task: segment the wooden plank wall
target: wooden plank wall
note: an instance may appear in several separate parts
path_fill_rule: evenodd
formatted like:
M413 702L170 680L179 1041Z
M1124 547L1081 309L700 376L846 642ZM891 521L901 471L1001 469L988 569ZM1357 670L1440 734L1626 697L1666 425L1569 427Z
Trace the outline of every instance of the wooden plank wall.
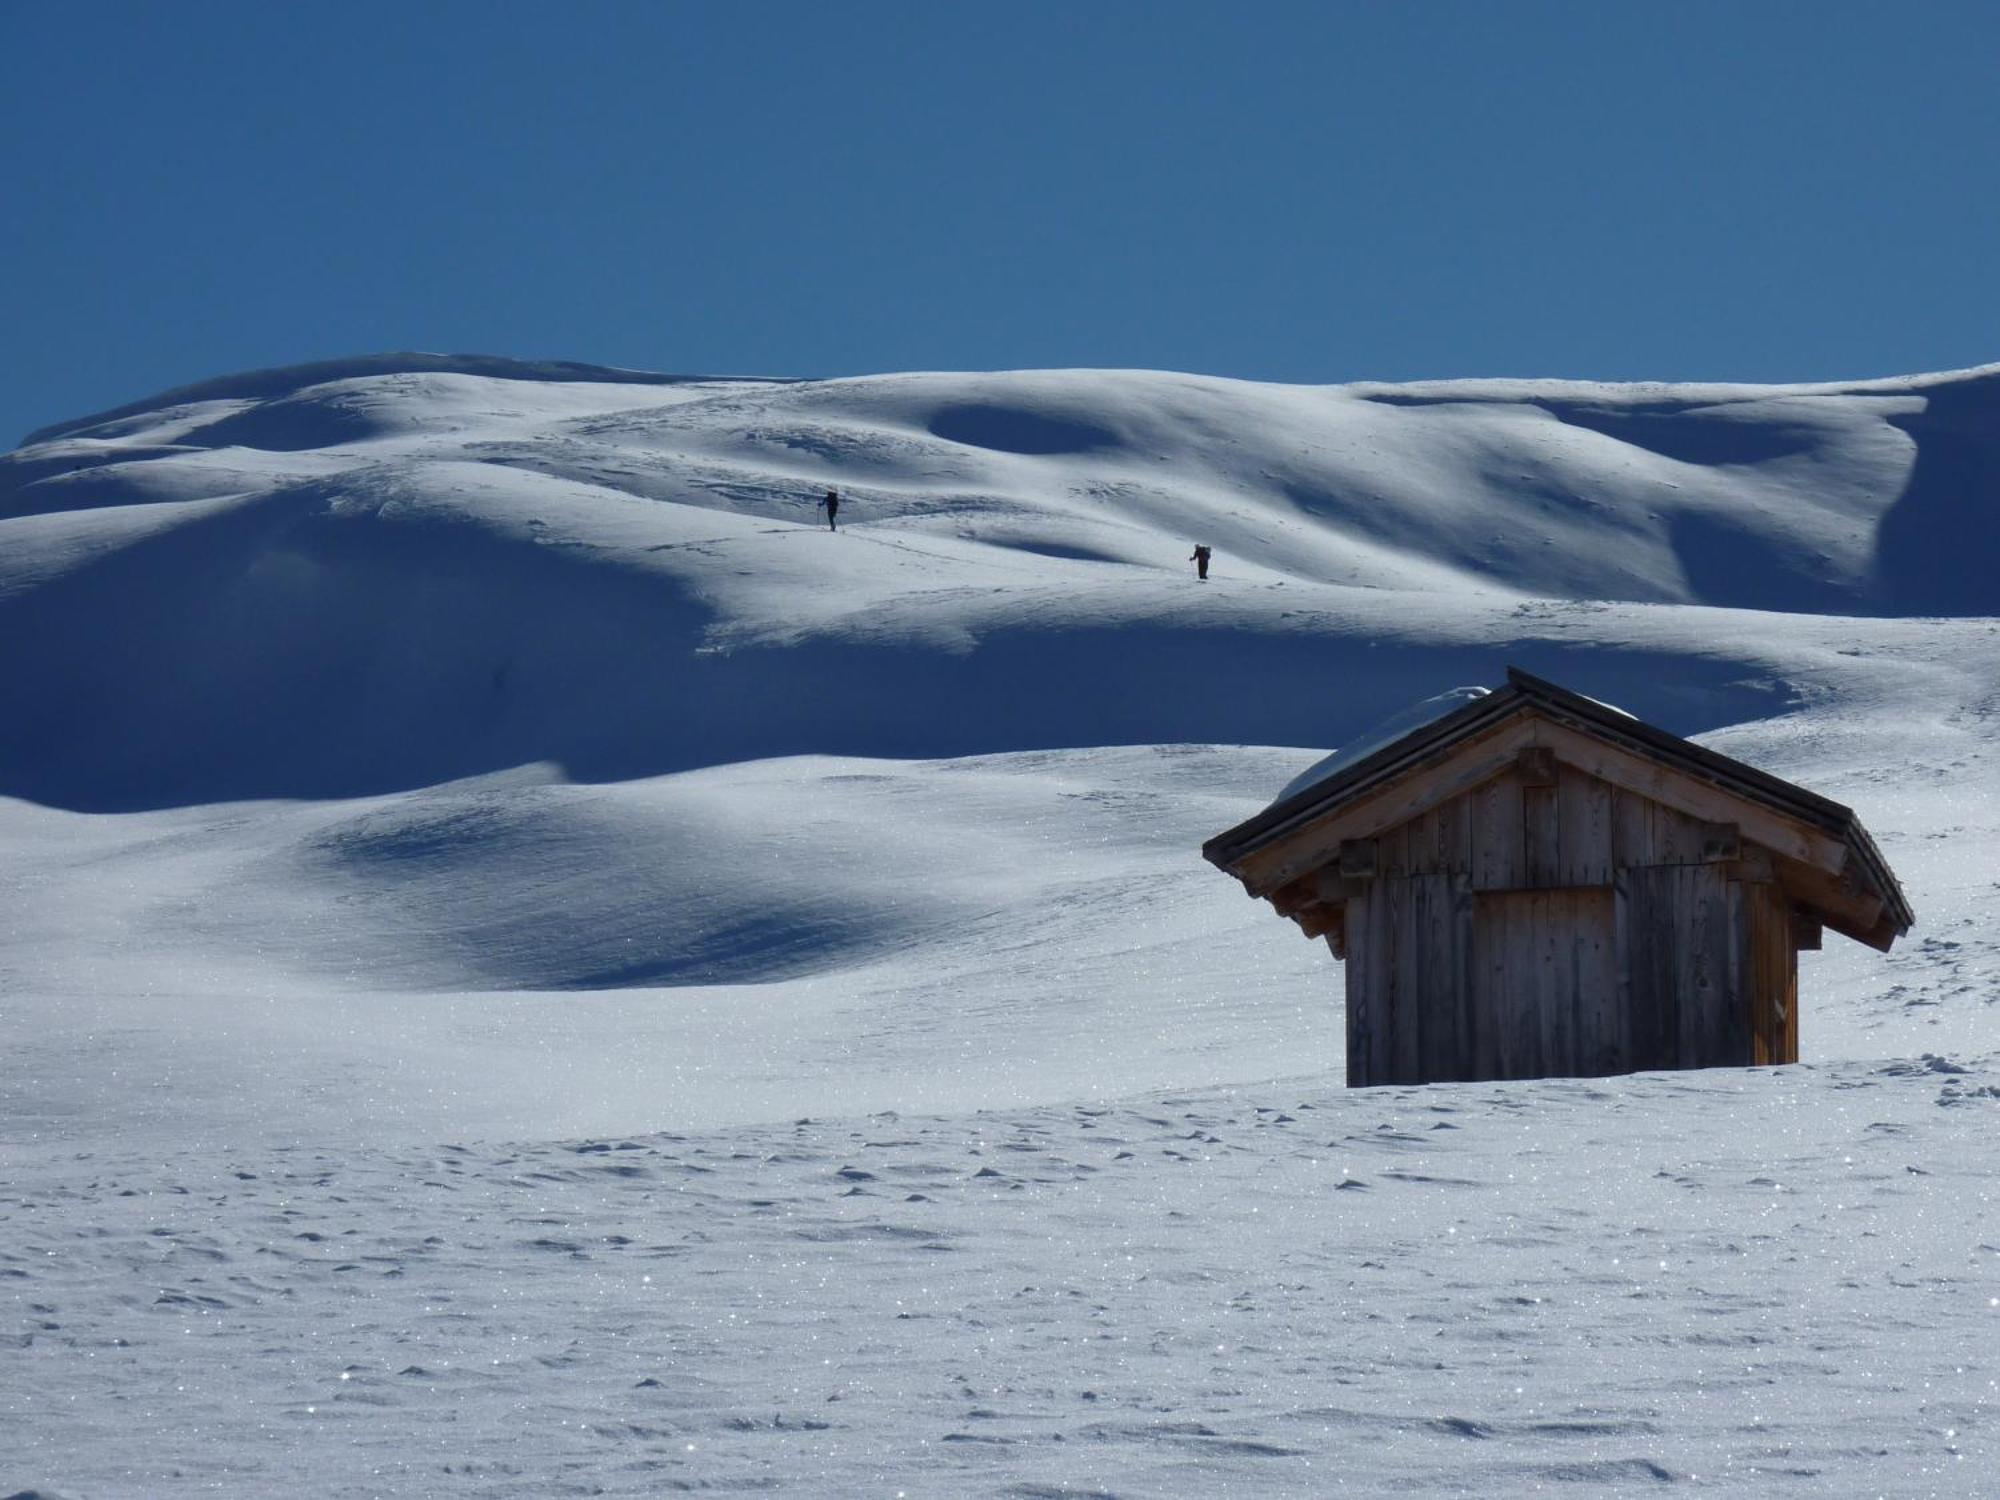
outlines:
M1475 1053L1473 1077L1520 1078L1601 1074L1617 1071L1625 1050L1621 1012L1614 1002L1616 987L1613 893L1608 887L1483 893L1475 896L1472 975Z
M1702 863L1703 824L1678 812L1560 764L1552 785L1534 785L1518 771L1509 771L1377 838L1377 870L1384 877L1447 873L1468 875L1474 890L1541 889L1610 884L1615 870L1626 867Z
M1748 940L1752 1062L1758 1065L1789 1063L1798 1061L1797 1000L1797 960L1791 904L1781 886L1769 881L1745 885L1749 924Z
M1722 864L1635 867L1620 871L1616 882L1620 985L1631 1026L1630 1070L1745 1065L1752 1061L1753 1007L1750 1002L1751 957L1744 885L1730 880Z
M1474 893L1464 877L1433 875L1379 880L1349 903L1348 1079L1354 1085L1613 1073L1622 1070L1629 1050L1625 1011L1619 1004L1612 887Z
M1462 875L1433 874L1373 881L1367 892L1348 901L1348 1077L1350 1085L1476 1079L1472 1046L1474 1005L1468 969L1473 951L1473 897Z
M1775 884L1739 882L1705 844L1703 823L1561 764L1512 769L1375 840L1375 875L1346 902L1348 1073L1350 1084L1615 1073L1651 1069L1796 1060L1796 963L1787 898Z

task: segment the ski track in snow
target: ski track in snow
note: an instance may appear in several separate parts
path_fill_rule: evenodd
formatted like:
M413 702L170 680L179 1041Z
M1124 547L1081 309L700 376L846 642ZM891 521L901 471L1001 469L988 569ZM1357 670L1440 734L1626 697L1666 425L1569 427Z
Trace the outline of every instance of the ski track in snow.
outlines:
M221 379L43 433L0 467L0 1488L89 1496L659 1494L1123 1496L1629 1493L1965 1496L2000 1493L2000 1226L1992 1211L2000 1085L2000 636L1995 493L2000 369L1805 389L1473 381L1313 390L1130 371L729 382L440 356L390 356ZM1918 926L1886 957L1836 938L1801 961L1803 1067L1415 1089L1341 1090L1340 967L1199 860L1198 846L1387 712L1519 662L1856 807L1911 895ZM837 536L810 509L829 483L848 497ZM1194 539L1218 548L1210 584L1184 576Z

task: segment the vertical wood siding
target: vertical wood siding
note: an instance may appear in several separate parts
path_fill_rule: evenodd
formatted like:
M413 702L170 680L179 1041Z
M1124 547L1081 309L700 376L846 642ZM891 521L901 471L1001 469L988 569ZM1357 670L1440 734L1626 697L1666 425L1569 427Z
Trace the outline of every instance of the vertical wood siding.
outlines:
M1722 865L1669 865L1620 871L1617 884L1620 977L1631 1019L1632 1037L1628 1068L1634 1070L1739 1065L1752 1063L1752 1014L1743 978L1751 963L1742 886L1727 879Z
M1745 886L1748 909L1748 979L1752 1062L1762 1065L1796 1062L1798 1058L1796 1003L1797 953L1789 899L1775 882L1766 881Z
M1517 772L1508 771L1398 827L1377 835L1378 867L1383 875L1469 874L1475 891L1609 885L1616 869L1703 863L1703 823L1563 765L1553 785L1529 785Z
M1616 979L1613 893L1607 888L1477 893L1474 901L1472 944L1476 958L1472 968L1476 1076L1504 1079L1617 1072L1622 1028L1614 1003Z
M1549 1076L1796 1060L1796 962L1788 900L1778 885L1735 881L1717 852L1713 827L1562 764L1552 777L1510 770L1376 838L1378 874L1346 904L1349 1083L1355 1084Z

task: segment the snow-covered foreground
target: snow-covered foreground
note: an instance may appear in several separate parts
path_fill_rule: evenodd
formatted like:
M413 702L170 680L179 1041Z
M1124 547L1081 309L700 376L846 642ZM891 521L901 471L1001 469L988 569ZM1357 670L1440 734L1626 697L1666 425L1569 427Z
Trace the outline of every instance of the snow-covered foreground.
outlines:
M1993 1492L2000 1276L1990 1138L2000 1119L2000 1072L1928 1059L1508 1086L1346 1091L1317 1078L1088 1105L946 1117L881 1115L631 1138L386 1150L326 1141L185 1155L51 1150L10 1172L0 1199L0 1280L19 1309L5 1370L9 1473L86 1495L385 1494L1241 1495L1614 1493L1672 1485L1726 1494L1973 1496Z
M0 1310L0 1493L648 1494L684 1487L838 1495L1580 1493L1675 1482L1754 1495L1999 1493L2000 1231L1988 1208L2000 1106L2000 548L1995 545L2000 379L1993 370L1814 390L1496 383L1305 390L1125 371L738 383L401 356L228 379L43 436L0 468ZM1802 964L1804 1068L1351 1093L1342 1090L1338 964L1200 861L1198 846L1385 713L1517 662L1855 806L1904 882L1919 924L1887 958L1834 938ZM849 496L837 536L810 509L829 483ZM1219 550L1209 584L1184 571L1194 540Z

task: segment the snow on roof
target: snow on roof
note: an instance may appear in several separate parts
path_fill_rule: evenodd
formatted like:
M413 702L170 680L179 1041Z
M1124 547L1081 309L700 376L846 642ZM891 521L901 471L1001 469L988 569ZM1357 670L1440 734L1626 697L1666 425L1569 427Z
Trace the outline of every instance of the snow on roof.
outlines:
M1481 686L1460 686L1422 700L1381 721L1362 734L1320 760L1285 785L1271 805L1285 802L1394 741L1487 695L1490 690Z

